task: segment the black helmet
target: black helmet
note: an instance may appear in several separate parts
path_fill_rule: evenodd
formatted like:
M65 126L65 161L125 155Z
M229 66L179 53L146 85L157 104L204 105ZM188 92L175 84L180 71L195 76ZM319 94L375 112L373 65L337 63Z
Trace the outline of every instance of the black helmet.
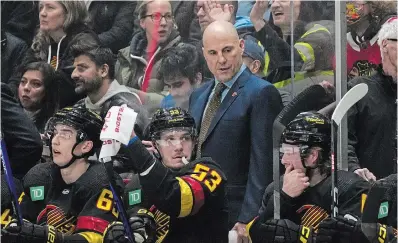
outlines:
M317 145L325 151L329 152L330 148L331 136L331 125L329 119L323 115L319 113L315 112L302 112L292 121L288 124L283 133L281 141L284 143L298 145L308 145L309 147Z
M46 124L46 132L52 139L54 129L57 124L63 124L72 127L77 130L76 145L83 141L88 140L93 141L93 148L88 155L89 156L94 154L96 150L101 147L102 143L100 139L100 134L104 123L102 118L94 112L88 109L83 105L76 105L72 107L67 107L55 113Z
M149 126L149 134L153 141L159 139L161 132L167 129L174 128L191 128L191 134L195 140L196 136L196 127L194 119L188 112L180 108L170 108L166 109L158 109L154 115L153 114L152 120Z

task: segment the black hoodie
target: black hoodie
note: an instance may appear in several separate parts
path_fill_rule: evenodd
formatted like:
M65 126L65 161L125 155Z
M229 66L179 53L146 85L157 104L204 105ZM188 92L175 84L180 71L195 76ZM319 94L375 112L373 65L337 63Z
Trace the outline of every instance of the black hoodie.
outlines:
M369 89L368 93L352 108L348 111L348 163L349 171L354 171L361 168L366 168L374 174L378 180L397 172L397 142L396 137L397 107L396 103L397 95L397 84L390 76L386 76L380 66L374 74L370 76L361 76L350 81L349 86L352 87L360 83L364 83L368 85Z

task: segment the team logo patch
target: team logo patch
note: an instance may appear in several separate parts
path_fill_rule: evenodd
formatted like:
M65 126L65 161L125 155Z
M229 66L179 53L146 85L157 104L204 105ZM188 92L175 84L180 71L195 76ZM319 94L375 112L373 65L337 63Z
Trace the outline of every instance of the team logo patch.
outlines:
M138 190L130 191L129 194L129 205L131 206L141 203L141 189L136 189Z
M44 186L38 186L36 187L30 187L30 192L31 200L34 201L44 200Z
M389 209L389 205L388 201L381 203L379 210L378 219L384 218L388 216Z

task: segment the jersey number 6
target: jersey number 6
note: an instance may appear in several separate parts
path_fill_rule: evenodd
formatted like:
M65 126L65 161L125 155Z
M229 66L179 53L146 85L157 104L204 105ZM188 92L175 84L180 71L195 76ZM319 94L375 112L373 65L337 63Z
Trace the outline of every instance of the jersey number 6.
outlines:
M197 164L195 167L194 172L196 174L192 174L191 177L198 180L198 181L203 182L209 189L212 193L221 182L222 178L217 171L213 170L206 166L201 164Z
M113 199L113 195L111 191L107 189L103 189L103 190L96 204L97 208L106 211L110 211L112 208L112 214L116 217L118 217L118 213L115 208L114 206Z

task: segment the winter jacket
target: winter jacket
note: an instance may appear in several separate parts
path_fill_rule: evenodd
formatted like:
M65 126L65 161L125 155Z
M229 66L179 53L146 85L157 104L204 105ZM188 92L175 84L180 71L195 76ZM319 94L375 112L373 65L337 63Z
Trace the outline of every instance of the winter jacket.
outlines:
M91 1L88 8L90 19L90 26L98 36L104 46L109 47L115 54L119 50L128 46L134 31L134 19L137 17L133 14L138 2L132 1Z
M134 35L130 46L119 51L117 62L115 68L116 79L120 83L124 85L138 89L141 89L148 61L146 59L146 49L148 45L144 31L139 31ZM177 30L173 30L168 40L161 46L159 46L149 62L154 62L152 72L150 75L149 84L147 92L161 93L164 89L165 84L156 77L157 71L159 69L160 61L166 51L170 48L178 45L182 41Z
M285 106L295 96L313 84L317 84L325 80L334 84L334 76L332 63L334 52L333 38L334 34L333 21L317 21L304 25L297 24L295 35L301 37L295 37L294 46L294 66L295 74L293 91L291 87L291 61L290 52L291 54L290 40L286 41L279 37L278 33L273 30L271 26L267 24L258 32L256 32L255 37L258 38L265 48L269 55L269 59L273 60L276 67L269 74L266 79L275 85L283 96L283 102Z
M177 25L182 41L190 43L201 42L202 38L202 34L198 18L195 11L196 1L170 1L171 4L176 25Z
M13 74L17 71L18 66L22 63L23 58L26 54L28 47L24 41L17 37L7 32L2 32L1 53L1 81L5 83L9 83L9 80ZM10 88L14 89L17 87L12 87Z
M146 42L145 32L141 31L136 33L133 38L130 46L119 51L115 69L116 80L121 84L131 87L130 90L139 95L144 106L148 110L149 115L153 115L156 110L160 107L160 104L166 93L165 90L165 84L157 78L157 74L161 59L166 51L170 48L177 46L181 42L181 38L176 30L173 30L167 42L162 46L158 47L150 62L154 62L152 71L149 77L149 85L147 91L147 93L141 92L142 85L147 67L146 52L147 40Z
M348 166L350 172L360 168L367 168L379 179L386 177L389 175L397 172L397 142L396 137L397 107L395 102L397 98L397 84L393 81L391 77L384 75L381 66L372 76L360 76L350 81L349 88L362 83L368 84L368 93L357 103L350 109L347 116L348 124Z
M40 160L43 148L40 135L33 122L29 119L13 96L13 94L7 85L1 82L1 128L2 136L6 145L12 171L14 177L20 179Z
M36 28L39 23L39 12L38 1L1 1L1 29L6 31L19 38L26 42L27 45L30 46L32 42L35 32Z

